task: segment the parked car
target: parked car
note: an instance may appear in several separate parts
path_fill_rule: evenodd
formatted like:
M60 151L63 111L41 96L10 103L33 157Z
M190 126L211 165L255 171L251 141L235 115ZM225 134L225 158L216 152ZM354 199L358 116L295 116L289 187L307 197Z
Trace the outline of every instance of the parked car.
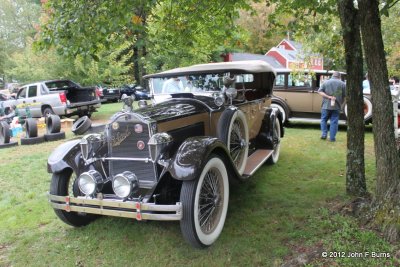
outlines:
M123 85L120 92L121 96L125 94L125 95L130 96L135 100L146 100L150 99L150 92L146 89L139 85L133 84L131 85Z
M229 196L229 183L233 180L247 181L265 161L271 164L278 162L280 151L280 141L284 134L281 115L278 110L270 107L275 71L264 61L245 61L195 65L145 76L153 93L157 93L172 80L181 80L184 86L182 91L170 92L171 99L157 104L148 105L132 111L133 98L124 97L125 109L113 115L102 131L86 135L80 140L72 140L59 146L48 158L48 170L52 175L49 197L50 202L59 218L66 223L76 227L86 225L95 219L98 214L144 220L180 221L181 230L186 241L195 247L205 247L213 244L222 232L228 208Z
M117 102L120 98L120 88L115 87L110 85L98 85L97 87L99 91L101 100L102 99L105 99L106 101Z
M21 116L27 115L26 107L29 107L29 111L32 117L36 118L53 114L69 117L74 115L83 116L85 115L90 116L102 104L98 94L94 88L90 87L82 87L78 84L69 80L52 80L28 84L20 88L15 99L8 100L3 102L6 113L10 106L15 105L18 109Z
M284 123L288 122L292 117L303 118L320 118L321 112L322 97L318 94L318 90L321 84L332 76L333 71L320 71L316 70L311 73L305 72L296 72L289 69L278 69L274 89L274 96L272 99L272 106L278 108L283 115L283 119ZM366 124L371 122L372 118L372 107L370 94L364 96L364 119ZM347 108L345 104L341 114L341 119L346 119ZM342 80L345 80L345 73L342 73Z

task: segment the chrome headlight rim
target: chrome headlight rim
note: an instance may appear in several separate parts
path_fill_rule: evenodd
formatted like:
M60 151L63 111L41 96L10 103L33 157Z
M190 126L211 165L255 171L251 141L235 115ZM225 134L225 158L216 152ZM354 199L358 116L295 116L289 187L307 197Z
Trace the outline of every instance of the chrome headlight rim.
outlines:
M124 172L116 175L113 179L112 184L113 190L116 196L120 197L118 198L126 199L132 196L133 193L138 189L139 185L138 179L134 173L127 171Z
M98 171L92 170L88 170L90 171L84 172L78 177L78 186L80 191L87 196L92 196L102 190L103 184L103 179L101 175Z

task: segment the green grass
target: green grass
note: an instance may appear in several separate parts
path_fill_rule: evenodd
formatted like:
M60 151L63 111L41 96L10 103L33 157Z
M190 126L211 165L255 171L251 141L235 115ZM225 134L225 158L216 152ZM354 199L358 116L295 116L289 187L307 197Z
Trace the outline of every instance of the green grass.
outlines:
M47 159L52 150L64 141L51 142L32 146L22 146L0 150L0 266L279 266L286 260L318 246L325 251L362 251L389 252L392 256L388 259L359 258L355 259L344 258L326 259L317 256L308 266L328 266L336 264L342 266L381 266L394 264L393 254L400 248L388 244L372 231L360 230L354 219L331 212L330 207L347 200L345 193L345 169L346 131L340 130L336 144L320 140L318 126L297 124L286 129L286 134L283 140L280 161L274 166L263 166L248 182L232 186L227 220L221 236L212 247L202 250L193 249L183 241L178 222L141 222L120 218L103 217L86 227L74 228L66 225L57 218L47 202L46 194L49 189L51 175L46 170ZM375 168L371 132L366 133L366 156L368 185L373 185ZM120 109L121 103L102 105L100 112L93 114L93 119L108 119L112 112Z

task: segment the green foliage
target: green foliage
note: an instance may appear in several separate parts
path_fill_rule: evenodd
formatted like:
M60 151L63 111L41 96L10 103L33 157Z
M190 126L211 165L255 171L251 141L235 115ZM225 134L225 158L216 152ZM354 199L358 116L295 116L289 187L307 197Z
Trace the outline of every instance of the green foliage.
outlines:
M277 29L268 19L270 15L274 12L274 7L270 6L266 6L264 2L251 3L251 10L240 10L240 16L235 22L238 26L242 28L244 33L242 40L244 51L259 54L264 54L272 47L276 46L286 35L286 29ZM289 18L284 16L283 15L280 19L284 25L287 25Z
M400 24L400 5L396 4L387 11L391 13L387 16L382 16L382 25L383 37L387 59L387 63L389 74L389 76L395 76L400 77L400 33L398 25Z
M231 49L236 46L241 46L240 42L242 34L239 28L234 24L234 20L238 15L238 9L250 7L243 1L225 1L211 0L203 2L193 1L177 1L167 0L162 2L152 10L152 13L148 20L148 26L149 44L148 51L152 55L149 59L147 66L150 71L198 63L221 60L221 54Z
M5 76L5 72L9 65L9 56L13 53L21 52L27 44L27 38L32 38L35 34L38 26L40 14L40 3L37 1L15 0L0 0L0 73L0 77L5 77L6 79L6 81L11 81L13 77L6 77Z
M96 54L100 61L96 61L90 58L85 58L79 55L73 59L58 54L54 48L50 48L46 51L37 51L32 48L31 42L28 42L28 46L20 53L14 53L9 60L9 65L6 71L7 75L13 77L22 83L31 82L42 80L62 78L66 78L74 80L84 85L89 85L98 84L106 81L110 83L118 85L124 83L132 83L132 77L127 74L131 64L125 62L130 58L130 53L121 57L120 53L125 50L130 45L129 41L110 51L101 46Z

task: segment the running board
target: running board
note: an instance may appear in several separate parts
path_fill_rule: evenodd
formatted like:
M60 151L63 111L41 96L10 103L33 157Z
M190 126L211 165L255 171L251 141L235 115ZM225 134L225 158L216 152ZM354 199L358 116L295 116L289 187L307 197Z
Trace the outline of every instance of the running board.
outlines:
M253 175L255 171L263 165L268 158L272 155L273 151L273 150L262 149L258 149L253 153L250 156L247 161L247 162L243 175L245 176L249 176Z

